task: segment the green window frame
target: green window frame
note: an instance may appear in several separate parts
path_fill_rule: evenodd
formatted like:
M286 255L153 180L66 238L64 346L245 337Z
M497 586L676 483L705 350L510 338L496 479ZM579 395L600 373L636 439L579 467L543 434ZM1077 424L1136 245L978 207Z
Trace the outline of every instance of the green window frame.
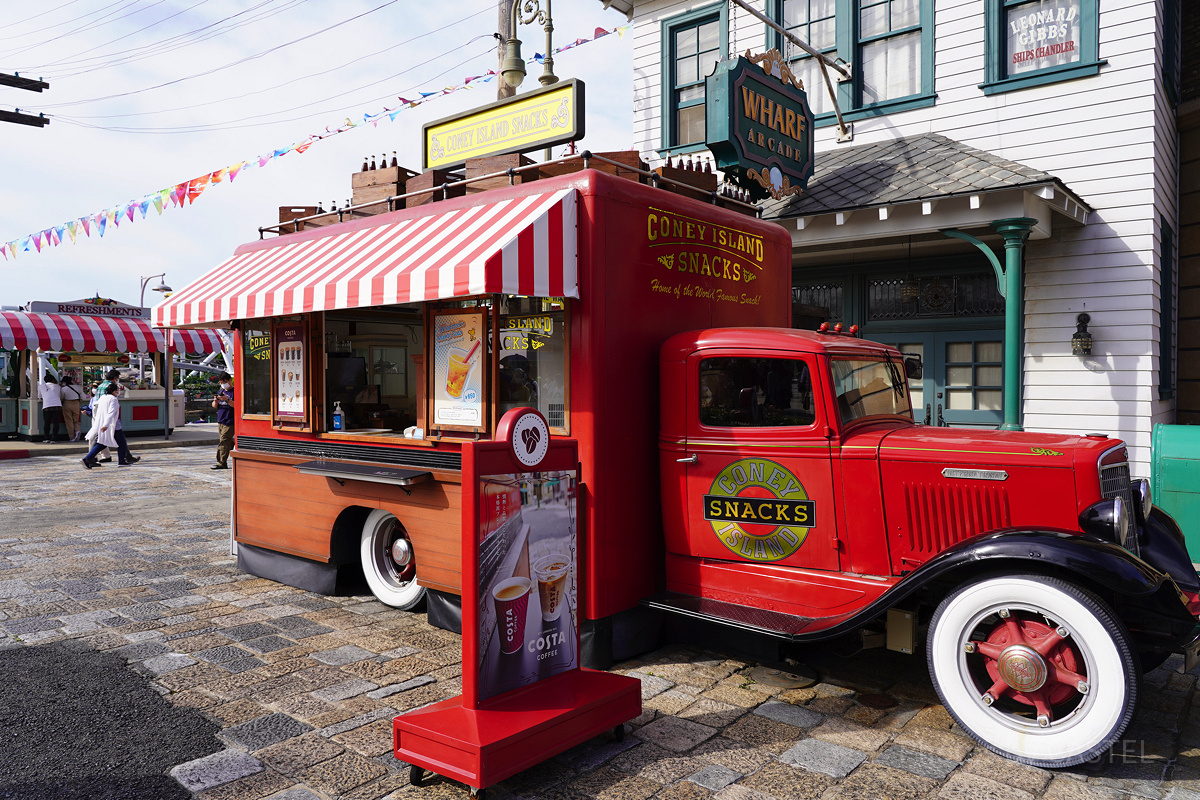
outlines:
M687 135L681 126L693 131L697 114L701 132L704 125L705 77L711 70L710 59L723 60L728 48L727 6L723 3L702 8L664 20L661 24L661 65L660 78L662 87L661 132L662 139L660 153L664 155L706 150L704 136ZM711 34L713 25L717 26L715 46ZM691 118L691 123L681 122L681 113Z
M1096 75L1107 62L1099 59L1099 0L985 0L985 81L980 86L986 96ZM1013 63L1024 63L1031 66L1012 68ZM1038 61L1044 61L1046 65L1038 67Z
M851 121L929 106L937 100L934 90L934 0L773 0L773 18L822 53L851 61L853 79L837 82L837 73L831 74L843 119ZM836 118L814 58L787 42L781 34L767 28L766 47L778 47L791 61L793 70L804 80L818 128L835 124ZM831 46L825 35L830 6L834 9L834 41ZM905 47L917 51L915 57L905 59ZM912 79L911 86L903 87L904 79Z

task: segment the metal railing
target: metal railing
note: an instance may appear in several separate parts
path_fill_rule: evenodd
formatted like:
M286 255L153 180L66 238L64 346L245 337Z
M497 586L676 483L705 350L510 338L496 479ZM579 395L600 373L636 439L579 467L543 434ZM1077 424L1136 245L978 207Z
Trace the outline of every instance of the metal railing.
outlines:
M258 227L261 240L266 232L280 234L299 232L303 223L324 219L336 214L338 223L345 221L345 215L350 214L352 218L365 218L375 214L358 213L358 209L377 206L386 201L389 212L397 209L396 202L412 197L428 195L441 191L441 200L448 199L452 188L502 177L509 177L509 186L516 185L516 177L523 172L557 164L563 164L576 158L572 156L552 161L535 163L459 180L448 181L442 184L373 201L346 206L342 208L297 218L273 225ZM720 190L706 191L685 182L676 180L584 150L577 156L583 160L583 169L589 169L592 161L598 161L646 177L652 187L657 188L663 183L684 188L699 195L709 195L708 200L711 204L736 205L754 212L756 217L762 217L762 207L721 194Z

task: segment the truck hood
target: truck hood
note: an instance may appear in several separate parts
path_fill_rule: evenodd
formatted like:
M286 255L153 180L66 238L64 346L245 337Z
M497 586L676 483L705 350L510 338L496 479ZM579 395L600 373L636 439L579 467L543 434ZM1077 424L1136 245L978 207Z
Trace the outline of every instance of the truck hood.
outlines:
M1076 435L919 426L895 429L878 440L878 456L888 461L936 462L980 469L994 469L1002 466L1070 469L1087 464L1093 470L1101 454L1116 447L1122 447L1121 460L1125 460L1122 440L1095 435Z

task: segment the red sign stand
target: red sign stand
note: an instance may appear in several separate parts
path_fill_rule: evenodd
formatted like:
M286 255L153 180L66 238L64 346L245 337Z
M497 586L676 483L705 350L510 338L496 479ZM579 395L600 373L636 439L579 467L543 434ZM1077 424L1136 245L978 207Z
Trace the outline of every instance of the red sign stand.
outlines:
M420 785L426 770L465 783L478 792L612 728L623 736L623 723L641 714L640 682L633 678L579 667L578 568L578 451L575 439L551 439L545 419L533 408L509 410L499 422L495 441L463 444L462 546L463 694L394 718L394 756L412 765L413 784Z

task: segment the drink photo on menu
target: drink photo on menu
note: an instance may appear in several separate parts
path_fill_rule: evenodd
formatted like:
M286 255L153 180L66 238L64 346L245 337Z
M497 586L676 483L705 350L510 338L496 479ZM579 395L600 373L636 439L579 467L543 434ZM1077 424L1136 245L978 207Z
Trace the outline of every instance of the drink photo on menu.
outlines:
M484 476L480 515L478 637L478 698L485 699L575 668L578 664L577 548L576 544L575 471L563 471Z

